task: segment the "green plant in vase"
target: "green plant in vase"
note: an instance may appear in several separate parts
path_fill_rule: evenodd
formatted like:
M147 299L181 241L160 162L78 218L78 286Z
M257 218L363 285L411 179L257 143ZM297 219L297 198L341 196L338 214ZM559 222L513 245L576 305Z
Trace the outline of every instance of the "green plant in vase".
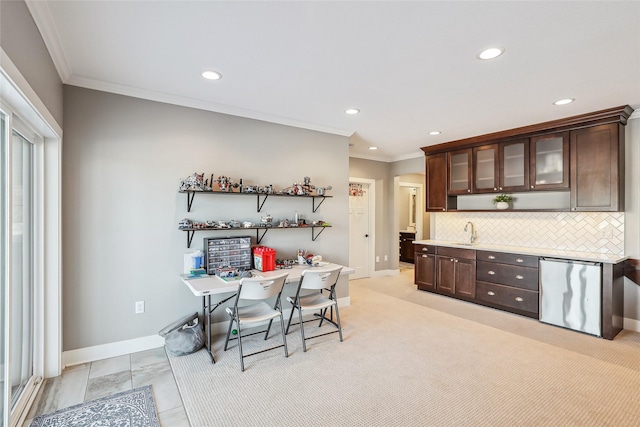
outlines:
M492 203L497 206L495 207L498 209L506 209L509 207L509 203L513 201L515 199L511 196L506 194L498 194L492 201Z

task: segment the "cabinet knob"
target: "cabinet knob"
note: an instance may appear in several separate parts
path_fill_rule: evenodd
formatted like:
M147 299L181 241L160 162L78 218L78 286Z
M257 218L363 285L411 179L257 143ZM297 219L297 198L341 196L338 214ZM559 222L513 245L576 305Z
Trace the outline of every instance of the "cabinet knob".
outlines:
M447 208L443 208L442 211L445 211L446 209Z
M451 262L455 261L453 260L455 259L450 259Z
M524 299L520 297L516 297L515 300L515 301L520 302L524 301L522 300Z
M497 191L497 188L495 186L493 190L496 191Z
M498 188L501 190L504 188L500 187Z
M457 263L458 261L458 259L455 259L454 262Z
M519 280L522 280L524 277L521 275L516 275L515 278Z
M496 294L492 291L488 291L487 294L491 296L493 296Z
M495 275L495 272L493 271L488 271L488 274L491 275Z
M533 185L531 185L531 188L533 189L536 187Z
M471 191L471 189L469 189L466 191L470 193Z
M489 254L488 259L493 260L496 258L494 257L496 256L490 255Z
M524 261L523 259L518 258L517 257L516 262L521 263L525 262Z

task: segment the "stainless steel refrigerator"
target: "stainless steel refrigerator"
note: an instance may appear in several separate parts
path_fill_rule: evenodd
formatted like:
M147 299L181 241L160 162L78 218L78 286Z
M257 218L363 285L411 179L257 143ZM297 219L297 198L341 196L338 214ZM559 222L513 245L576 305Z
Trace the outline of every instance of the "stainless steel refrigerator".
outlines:
M601 318L602 270L602 265L598 263L572 261L557 259L541 258L539 271L540 277L540 288L539 297L540 301L539 320L543 322L579 331L598 336L602 336Z

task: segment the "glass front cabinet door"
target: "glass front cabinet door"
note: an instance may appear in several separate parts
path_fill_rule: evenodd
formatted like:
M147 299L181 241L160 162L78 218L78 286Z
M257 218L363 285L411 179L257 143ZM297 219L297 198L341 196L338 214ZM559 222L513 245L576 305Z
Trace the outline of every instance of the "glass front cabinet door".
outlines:
M448 194L453 195L467 194L471 193L471 159L472 149L465 149L448 153L448 169L449 173L448 180Z
M504 192L528 191L529 187L529 139L521 139L519 140L504 142L500 144L500 172L499 191Z
M473 193L486 193L497 192L499 188L498 180L499 174L498 144L492 144L473 148L473 159L474 163L473 176Z
M532 137L530 146L531 152L531 166L530 189L533 190L569 189L569 132L563 132Z

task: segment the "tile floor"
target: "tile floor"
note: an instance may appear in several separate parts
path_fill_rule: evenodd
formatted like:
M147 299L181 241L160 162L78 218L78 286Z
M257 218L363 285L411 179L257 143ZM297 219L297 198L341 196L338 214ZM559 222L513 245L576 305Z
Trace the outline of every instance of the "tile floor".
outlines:
M74 366L65 369L61 376L47 379L41 388L40 392L29 413L23 427L29 426L34 417L77 404L120 392L151 384L161 427L190 427L184 408L164 347L155 349Z

